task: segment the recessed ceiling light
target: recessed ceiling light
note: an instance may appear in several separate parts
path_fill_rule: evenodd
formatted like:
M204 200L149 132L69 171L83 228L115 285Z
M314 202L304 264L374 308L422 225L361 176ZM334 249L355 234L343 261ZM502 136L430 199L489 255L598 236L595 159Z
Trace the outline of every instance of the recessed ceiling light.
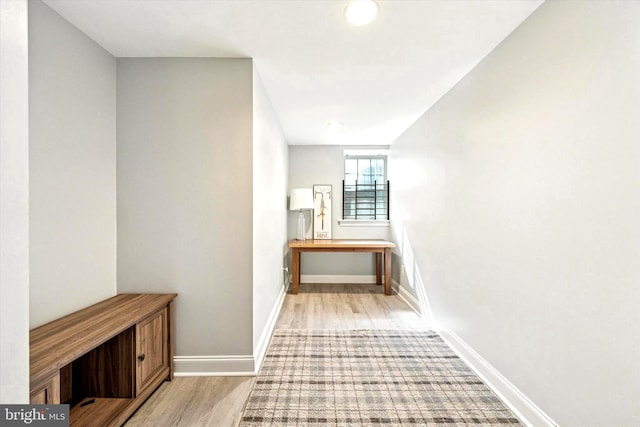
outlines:
M332 131L336 132L340 131L344 129L344 124L341 122L337 120L331 120L326 123L327 128Z
M355 26L360 26L367 25L375 19L378 13L378 4L373 0L352 0L346 7L344 13L346 18L349 23Z

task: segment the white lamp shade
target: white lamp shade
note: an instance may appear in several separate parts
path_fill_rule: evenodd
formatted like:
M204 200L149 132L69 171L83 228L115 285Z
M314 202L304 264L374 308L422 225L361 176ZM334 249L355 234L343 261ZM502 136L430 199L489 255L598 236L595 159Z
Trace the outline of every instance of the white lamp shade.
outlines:
M290 195L290 210L295 211L297 210L312 209L314 208L313 192L312 189L306 188L302 188L300 189L292 189Z

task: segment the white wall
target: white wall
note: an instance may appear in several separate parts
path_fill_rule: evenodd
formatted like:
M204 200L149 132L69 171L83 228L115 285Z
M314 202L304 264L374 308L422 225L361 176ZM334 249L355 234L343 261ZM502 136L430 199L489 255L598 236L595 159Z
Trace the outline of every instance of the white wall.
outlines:
M287 191L288 147L277 117L254 65L253 78L253 339L254 353L261 352L266 345L284 294L284 276L282 268L286 266L287 240Z
M176 322L176 355L196 361L199 370L209 369L218 360L209 356L252 356L252 199L252 61L247 59L177 58L119 59L117 64L118 252L118 292L175 292L179 294L175 304ZM179 370L185 368L181 361L177 366Z
M389 227L366 227L342 226L337 223L342 217L342 182L344 178L344 150L351 148L367 149L376 147L322 146L295 146L289 146L289 189L300 188L312 188L314 184L332 184L332 238L337 239L362 238L381 239L390 238ZM301 275L320 276L330 275L345 276L375 276L375 265L374 258L371 254L363 253L304 253L301 268ZM297 236L297 222L298 212L288 211L288 236L290 240ZM310 211L306 211L307 238L312 238L313 223Z
M30 323L34 327L114 295L116 291L116 118L115 107L116 63L114 57L40 1L29 1L29 53L30 189Z
M640 343L638 339L640 284L640 143L640 3L627 1L611 2L546 2L451 91L391 146L390 174L401 217L436 316L561 426L630 426L640 424Z
M28 7L27 0L0 1L0 99L0 302L0 402L4 404L24 404L29 402L29 231L28 211L29 207L28 148L29 129L28 120Z

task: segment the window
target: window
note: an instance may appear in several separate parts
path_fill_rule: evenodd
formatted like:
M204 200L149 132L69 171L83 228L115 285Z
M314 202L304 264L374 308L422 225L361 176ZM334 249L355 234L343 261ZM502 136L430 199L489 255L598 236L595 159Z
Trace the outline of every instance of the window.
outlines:
M389 220L388 198L390 185L386 179L386 156L346 156L345 161L343 188L343 220Z

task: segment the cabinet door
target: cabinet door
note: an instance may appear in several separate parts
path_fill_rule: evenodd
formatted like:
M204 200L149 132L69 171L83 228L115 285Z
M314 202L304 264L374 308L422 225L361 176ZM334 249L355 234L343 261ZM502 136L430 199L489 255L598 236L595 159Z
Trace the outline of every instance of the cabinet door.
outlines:
M136 348L137 352L136 383L136 389L137 393L144 389L149 381L153 380L155 375L159 373L162 369L169 366L168 357L168 336L167 309L165 308L136 325Z

